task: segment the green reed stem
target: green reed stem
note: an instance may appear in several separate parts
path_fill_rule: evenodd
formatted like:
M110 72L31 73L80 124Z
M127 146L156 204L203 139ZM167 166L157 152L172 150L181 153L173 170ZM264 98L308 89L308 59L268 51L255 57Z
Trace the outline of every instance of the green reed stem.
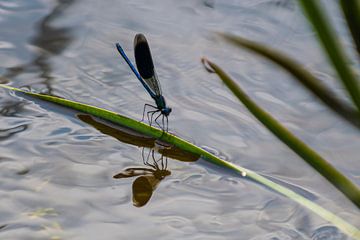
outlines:
M360 56L360 1L358 0L340 0L340 3L350 31L356 47L358 54L359 58Z
M337 188L351 201L360 209L360 191L356 185L354 184L316 152L295 136L268 113L259 107L219 66L203 58L203 63L207 64L208 70L215 72L232 92L262 124L266 126L270 131L295 152Z
M355 109L351 106L345 102L337 98L335 93L321 83L322 82L318 79L295 60L289 57L283 53L279 51L256 42L240 37L229 34L225 34L221 33L220 36L224 37L228 41L237 46L245 48L254 52L267 59L268 59L277 64L292 75L294 78L296 80L307 89L327 106L341 117L359 129L360 129L360 112Z
M359 84L357 80L348 63L349 61L346 56L343 49L338 40L334 31L330 25L330 21L320 6L320 1L314 0L299 0L302 7L314 29L317 33L317 35L328 57L338 74L343 84L347 90L358 109L360 112L360 93Z

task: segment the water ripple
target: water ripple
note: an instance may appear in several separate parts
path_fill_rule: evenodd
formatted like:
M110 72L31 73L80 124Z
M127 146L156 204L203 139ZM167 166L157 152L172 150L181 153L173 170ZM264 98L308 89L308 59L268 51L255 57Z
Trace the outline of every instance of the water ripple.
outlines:
M318 228L314 231L314 232L311 237L312 240L344 240L349 239L335 227L331 226L323 226Z
M206 56L224 68L258 104L268 111L357 182L359 134L336 117L296 84L289 76L272 64L251 54L228 45L214 35L212 31L226 31L262 42L279 49L294 57L342 95L342 92L298 6L288 0L200 1L154 1L150 4L142 0L132 1L113 1L109 4L91 0L85 2L69 0L54 1L0 0L0 74L1 81L16 86L27 86L34 91L49 93L112 110L140 121L144 103L152 103L152 99L144 90L117 52L113 44L119 41L133 61L133 37L138 32L143 32L149 41L157 73L168 104L174 109L170 116L170 130L224 159L256 171L346 217L348 221L357 224L357 210L317 174L261 125L215 76L204 71L199 58ZM185 162L169 159L171 175L162 180L146 206L139 208L133 206L132 187L135 178L113 179L114 175L129 167L142 167L141 148L130 141L124 142L82 121L74 111L28 98L2 90L0 102L1 127L0 186L0 239L49 239L59 236L63 239L307 239L344 239L340 232L300 206L260 185L200 160L196 162ZM330 1L328 5L336 25L343 26L343 17L332 10L336 4ZM344 38L346 29L340 29Z
M3 140L8 139L12 136L24 131L28 128L28 125L18 125L20 126L13 127L6 129L0 129L0 141Z

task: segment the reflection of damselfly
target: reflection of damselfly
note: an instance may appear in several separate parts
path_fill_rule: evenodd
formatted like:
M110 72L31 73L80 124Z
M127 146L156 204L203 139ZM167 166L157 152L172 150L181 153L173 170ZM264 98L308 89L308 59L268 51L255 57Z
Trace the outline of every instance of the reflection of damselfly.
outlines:
M144 118L146 107L151 107L155 109L147 112L147 117L151 126L154 114L159 113L155 119L155 123L164 131L168 131L168 117L171 111L171 108L167 107L165 100L162 94L161 87L156 74L149 46L145 37L143 34L136 34L134 41L134 45L135 59L138 72L123 50L119 43L116 44L117 49L146 90L154 100L157 106L154 106L149 104L145 104L143 114L142 121ZM157 121L160 116L162 116L162 127ZM166 126L164 120L166 118Z
M142 149L142 154L143 164L152 168L156 170L157 171L161 171L166 170L167 166L167 161L168 163L167 157L163 158L165 157L161 154L160 158L156 159L155 154L155 150L153 149L151 149L146 157L145 156L145 148ZM150 160L149 162L150 157L151 154L151 156L152 164Z
M162 155L157 159L156 156L155 149L150 149L148 154L149 155L145 156L144 151L145 148L143 148L142 152L143 164L149 167L132 167L124 169L121 173L115 175L114 178L118 179L121 178L126 178L138 176L133 183L132 187L133 193L133 204L138 207L142 207L149 201L151 197L153 192L161 181L167 176L172 173L167 169L167 158ZM151 161L149 159L151 155Z
M144 136L126 128L124 128L86 114L78 114L77 117L84 122L92 126L104 134L112 137L123 143L129 144L143 148L146 148L142 151L143 161L147 167L130 167L125 169L120 173L115 175L114 178L120 179L133 177L137 177L133 183L133 199L134 205L139 207L145 205L149 200L158 183L171 173L168 169L167 158L184 162L195 162L199 157L198 155L194 155L184 151L172 145L167 144L155 139ZM146 149L149 149L150 153L146 153ZM150 161L156 161L156 164ZM156 159L158 155L160 158Z

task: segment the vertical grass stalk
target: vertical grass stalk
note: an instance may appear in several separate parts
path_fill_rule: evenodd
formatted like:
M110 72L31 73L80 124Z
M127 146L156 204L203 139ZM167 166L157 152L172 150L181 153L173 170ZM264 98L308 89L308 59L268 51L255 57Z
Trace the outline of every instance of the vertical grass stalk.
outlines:
M259 43L234 35L223 33L218 34L231 43L244 48L258 54L263 57L275 63L291 74L299 83L313 94L327 106L341 117L359 129L360 129L360 112L350 104L337 98L336 94L332 91L310 72L304 68L301 64L277 50L271 48Z
M340 0L340 3L350 31L352 35L353 40L358 53L359 58L360 56L360 1L358 0Z
M349 60L348 60L342 47L339 42L337 37L329 23L330 22L324 11L320 8L320 1L316 0L299 0L300 4L302 7L314 29L317 33L317 35L329 59L336 70L345 87L350 95L354 103L360 112L360 93L359 84L353 72L348 64Z
M315 169L339 190L360 209L360 191L355 184L354 184L316 152L295 136L268 113L259 107L219 66L203 58L203 62L208 71L216 73L226 85L233 93L247 108L254 116L276 136Z

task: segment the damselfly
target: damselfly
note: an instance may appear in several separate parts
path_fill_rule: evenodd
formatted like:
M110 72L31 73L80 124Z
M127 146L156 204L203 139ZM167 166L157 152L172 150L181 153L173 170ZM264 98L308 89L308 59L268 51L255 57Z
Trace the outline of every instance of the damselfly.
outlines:
M162 94L161 87L156 74L149 46L145 37L143 34L137 34L134 39L134 47L135 59L138 72L123 50L119 43L116 44L117 49L146 90L154 100L157 106L154 106L149 104L145 104L144 107L142 121L144 118L146 107L152 107L154 110L147 112L147 117L151 126L154 114L159 113L155 118L155 123L164 131L168 131L168 117L171 111L171 108L167 107L165 100ZM162 116L162 128L157 121L160 116ZM166 119L166 126L164 120L164 119Z

